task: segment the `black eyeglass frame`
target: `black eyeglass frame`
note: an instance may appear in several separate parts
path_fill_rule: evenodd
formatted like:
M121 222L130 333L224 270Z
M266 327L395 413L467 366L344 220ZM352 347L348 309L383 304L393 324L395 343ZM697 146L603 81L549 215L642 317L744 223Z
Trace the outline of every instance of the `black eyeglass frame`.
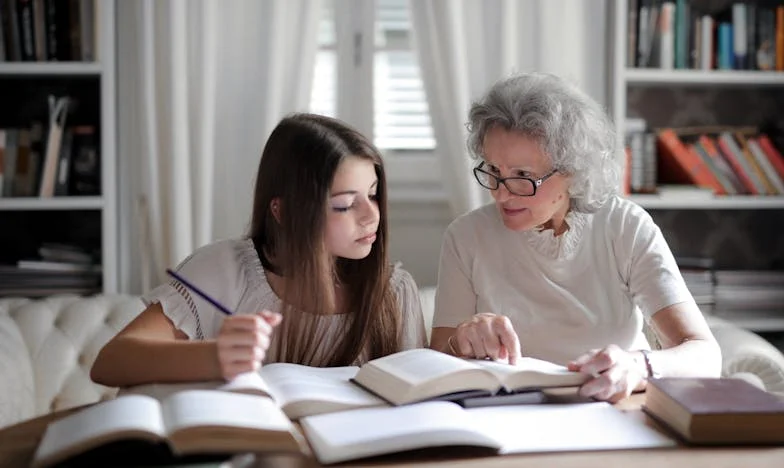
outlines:
M559 171L555 168L547 174L537 179L533 179L528 177L518 176L501 178L493 174L482 169L486 162L482 162L473 169L474 177L481 186L492 191L497 190L502 183L510 193L519 196L535 196L538 188L542 183L553 175ZM525 180L531 183L533 188L533 192L529 194L520 194L511 189L506 182L509 180ZM495 185L494 187L486 185L482 182L479 173L489 176L489 181L495 181Z

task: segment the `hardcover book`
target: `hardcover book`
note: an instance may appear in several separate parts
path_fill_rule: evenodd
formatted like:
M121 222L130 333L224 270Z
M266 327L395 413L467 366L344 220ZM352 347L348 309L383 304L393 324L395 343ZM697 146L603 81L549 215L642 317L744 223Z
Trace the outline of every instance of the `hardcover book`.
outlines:
M672 430L688 442L696 444L765 444L784 443L784 399L760 389L743 380L724 378L662 378L649 381L646 391L646 399L643 410Z

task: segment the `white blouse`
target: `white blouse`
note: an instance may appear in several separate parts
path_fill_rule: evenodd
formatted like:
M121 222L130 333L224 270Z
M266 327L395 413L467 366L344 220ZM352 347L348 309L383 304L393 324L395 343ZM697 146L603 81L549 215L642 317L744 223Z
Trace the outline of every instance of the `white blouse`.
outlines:
M216 300L237 314L252 314L264 310L281 311L282 301L271 288L252 240L242 238L218 241L198 249L181 263L177 269L178 273ZM160 303L166 316L191 339L210 339L217 336L225 315L208 302L190 291L177 281L173 280L146 293L142 299L146 305ZM391 279L391 285L396 294L402 320L401 350L427 346L423 317L417 287L410 273L395 265ZM302 314L312 320L325 338L319 345L315 359L321 360L331 352L340 340L340 334L345 328L346 314ZM264 363L277 362L277 335L273 334L271 345L265 358ZM367 360L367 354L362 354L355 364L360 364ZM307 320L303 320L303 326L308 327Z
M487 312L508 316L519 337L522 354L563 364L592 349L614 344L626 349L648 348L648 343L641 331L644 320L667 306L693 300L663 235L648 213L631 201L615 197L594 214L570 213L565 220L570 229L556 238L551 230L515 232L505 227L495 205L488 205L457 218L447 229L442 247L433 327L454 327L478 313Z

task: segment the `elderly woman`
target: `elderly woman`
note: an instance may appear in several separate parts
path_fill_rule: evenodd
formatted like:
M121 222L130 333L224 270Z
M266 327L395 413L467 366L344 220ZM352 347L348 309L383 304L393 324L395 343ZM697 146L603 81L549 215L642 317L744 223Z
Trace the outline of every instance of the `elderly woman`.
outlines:
M573 86L553 75L523 74L497 83L470 109L468 145L478 160L473 172L478 183L490 192L495 202L459 217L448 228L442 245L431 347L454 355L507 360L513 365L521 355L552 361L592 376L580 389L581 395L614 402L646 387L647 378L661 376L719 376L721 364L720 349L687 288L662 233L647 212L634 203L618 196L619 160L613 126L599 105ZM651 351L642 329L644 320L648 322L663 349Z

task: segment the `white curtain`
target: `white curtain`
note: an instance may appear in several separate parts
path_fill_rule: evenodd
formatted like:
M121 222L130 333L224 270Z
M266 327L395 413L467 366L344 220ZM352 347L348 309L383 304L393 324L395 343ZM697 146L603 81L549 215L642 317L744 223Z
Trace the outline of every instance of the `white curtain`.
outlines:
M494 82L515 72L538 71L555 73L575 82L595 98L604 104L606 83L606 0L410 0L414 35L436 139L436 151L441 161L445 187L449 195L453 214L457 215L480 206L488 197L473 179L470 159L467 152L465 123L471 102L481 96Z
M196 248L218 238L239 236L246 231L252 205L253 184L264 142L275 124L288 112L307 110L316 48L316 30L321 1L301 0L167 0L136 0L118 3L118 95L121 181L128 174L125 185L121 186L121 291L143 292L164 280L164 269L177 264Z

